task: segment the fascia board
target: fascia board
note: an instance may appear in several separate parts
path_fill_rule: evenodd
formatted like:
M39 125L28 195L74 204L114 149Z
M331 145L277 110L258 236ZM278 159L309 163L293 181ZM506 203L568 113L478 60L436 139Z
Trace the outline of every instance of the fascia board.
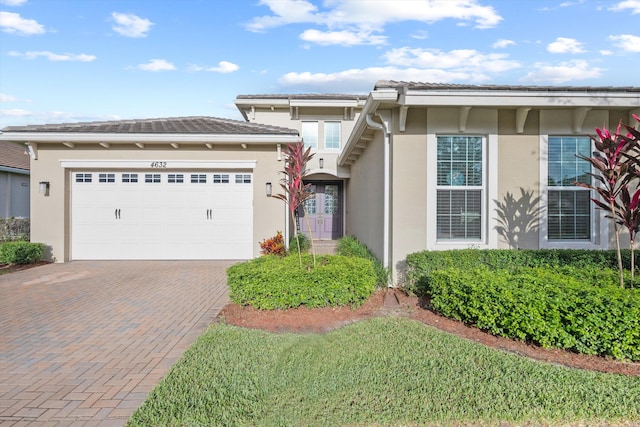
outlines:
M278 106L289 107L289 99L274 99L276 98L268 99L259 98L261 99L244 98L246 99L237 99L233 101L236 106L244 106L248 107L255 106Z
M30 175L30 170L28 170L6 166L1 166L0 164L0 172L6 172L25 175Z
M290 102L290 106L295 107L358 107L359 105L357 100L338 100L316 99L292 99Z
M567 107L571 108L580 106L591 107L615 107L628 108L640 106L640 95L635 93L587 92L582 93L554 92L517 92L497 91L488 93L487 91L458 91L454 93L447 91L414 91L410 90L400 96L399 103L403 105L418 106L456 106L519 107Z
M29 132L5 132L0 135L0 140L23 142L56 143L69 142L87 142L132 143L136 142L147 143L168 143L172 142L183 143L200 143L231 144L246 143L250 144L285 143L294 143L300 140L299 135L277 135L271 134L259 135L251 134L247 135L237 134L117 134L61 133Z

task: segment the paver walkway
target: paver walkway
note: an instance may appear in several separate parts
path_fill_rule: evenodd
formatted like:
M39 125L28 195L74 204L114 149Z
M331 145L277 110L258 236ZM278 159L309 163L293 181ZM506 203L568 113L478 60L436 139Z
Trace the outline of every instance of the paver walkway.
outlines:
M77 261L69 263L48 265L0 276L0 425L67 426L123 426L129 417L190 344L203 332L228 301L225 270L233 262L203 261Z

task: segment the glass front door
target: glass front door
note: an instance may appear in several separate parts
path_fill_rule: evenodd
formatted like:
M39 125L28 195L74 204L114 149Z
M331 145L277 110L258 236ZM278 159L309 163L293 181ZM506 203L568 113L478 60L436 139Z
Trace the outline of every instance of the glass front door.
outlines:
M333 183L313 182L310 188L314 195L304 203L304 212L300 211L300 230L311 238L319 240L334 240L342 237L342 187L341 183Z

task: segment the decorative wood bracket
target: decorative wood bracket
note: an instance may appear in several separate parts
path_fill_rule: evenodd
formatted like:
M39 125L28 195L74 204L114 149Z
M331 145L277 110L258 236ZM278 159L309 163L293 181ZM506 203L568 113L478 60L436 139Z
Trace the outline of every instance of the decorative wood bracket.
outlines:
M466 129L466 128L469 112L471 108L470 106L464 106L459 108L459 132L463 133Z
M524 132L524 128L528 114L531 109L531 107L521 107L516 110L516 133L521 134Z

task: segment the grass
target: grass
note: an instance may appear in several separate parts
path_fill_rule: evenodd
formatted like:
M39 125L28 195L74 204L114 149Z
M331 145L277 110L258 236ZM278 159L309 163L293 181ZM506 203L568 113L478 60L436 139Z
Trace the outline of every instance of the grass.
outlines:
M595 424L640 421L640 378L583 371L538 362L485 347L442 332L418 322L389 316L360 322L324 335L275 334L220 324L213 325L184 355L131 418L128 425L244 425L267 426L279 425L330 426L355 425L497 425L502 422L533 425L578 423Z

